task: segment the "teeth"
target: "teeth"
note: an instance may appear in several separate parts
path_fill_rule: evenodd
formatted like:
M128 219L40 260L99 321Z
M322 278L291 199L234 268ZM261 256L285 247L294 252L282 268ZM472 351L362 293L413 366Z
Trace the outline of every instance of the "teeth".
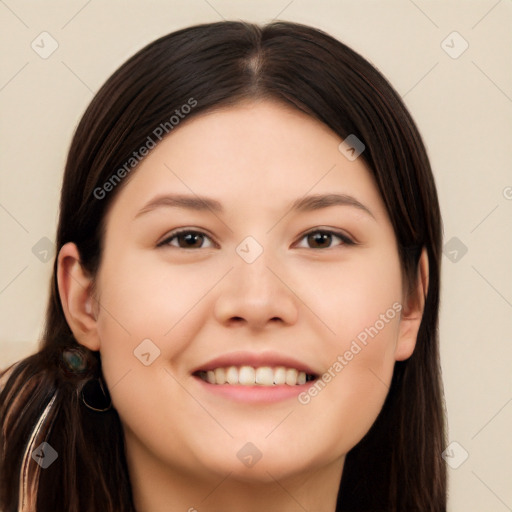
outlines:
M217 368L216 370L215 368L214 376L216 380L211 383L216 383L223 384L227 382L226 373L224 368Z
M287 385L294 385L297 383L298 371L294 369L287 369L286 372L286 376L285 381Z
M236 367L232 366L227 369L226 374L226 379L228 384L238 384L239 382L238 370Z
M238 378L240 384L249 386L250 385L254 385L255 383L255 369L251 367L247 366L244 366L240 368Z
M262 386L287 385L291 386L298 385L302 385L309 381L314 379L314 377L303 372L293 368L277 367L273 368L268 366L259 367L243 366L239 367L233 366L218 369L199 372L199 377L209 383L218 385L225 384L252 386L257 385Z
M255 382L261 385L270 386L274 384L274 373L271 367L258 367L255 373Z
M286 368L282 367L278 367L274 369L274 384L278 385L282 385L285 384L286 380Z

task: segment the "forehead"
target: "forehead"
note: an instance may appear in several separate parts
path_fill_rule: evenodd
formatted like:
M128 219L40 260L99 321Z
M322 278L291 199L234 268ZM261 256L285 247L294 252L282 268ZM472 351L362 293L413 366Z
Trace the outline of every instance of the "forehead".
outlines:
M372 204L377 214L385 215L383 204L370 171L361 158L351 161L337 148L343 140L326 125L298 110L278 102L265 100L244 103L201 114L183 122L150 152L137 167L116 200L113 209L134 209L158 193L183 193L214 197L245 208L253 207L277 211L283 206L306 194L339 192L352 194Z

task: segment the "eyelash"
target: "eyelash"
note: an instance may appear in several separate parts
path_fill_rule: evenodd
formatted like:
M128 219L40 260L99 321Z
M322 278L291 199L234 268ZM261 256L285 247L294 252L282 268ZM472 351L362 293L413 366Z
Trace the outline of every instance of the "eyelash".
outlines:
M187 248L172 246L169 243L180 235L189 234L200 235L208 238L213 242L210 236L203 232L191 229L181 229L173 232L161 242L157 243L157 247L174 247L178 249L189 250L198 249L202 249L202 247L196 248ZM348 245L357 245L354 241L346 235L339 232L326 229L314 229L303 234L299 241L300 241L309 236L315 234L320 233L324 235L330 235L338 238L343 242L339 244L339 246ZM331 247L326 247L328 248L312 249L317 250L333 249Z

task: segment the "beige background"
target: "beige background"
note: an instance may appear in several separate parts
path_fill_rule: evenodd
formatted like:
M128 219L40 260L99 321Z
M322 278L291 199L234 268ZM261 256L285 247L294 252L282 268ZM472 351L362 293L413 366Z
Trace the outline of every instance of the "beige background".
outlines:
M2 64L0 71L0 139L2 143L0 173L0 368L34 351L42 327L53 258L42 262L54 236L61 178L71 135L78 120L96 90L123 61L147 43L164 34L192 24L232 18L264 23L276 18L301 22L321 28L353 47L378 67L404 98L423 135L433 164L444 218L445 243L454 237L444 254L440 334L450 441L457 441L447 459L456 469L450 468L450 511L512 511L512 382L512 233L512 146L510 142L512 115L512 1L504 0L434 2L425 0L380 1L274 0L251 2L214 0L174 1L48 1L41 3L0 0ZM40 53L52 49L50 36L39 36L46 30L58 44L56 51L45 59L31 48L32 41ZM465 40L469 46L459 57L453 58L465 47ZM462 256L461 244L468 248Z

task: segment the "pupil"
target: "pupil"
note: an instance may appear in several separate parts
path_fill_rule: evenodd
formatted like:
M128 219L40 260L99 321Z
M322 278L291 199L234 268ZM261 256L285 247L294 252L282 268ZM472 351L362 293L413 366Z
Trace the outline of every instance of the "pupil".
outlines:
M185 242L188 247L192 246L197 245L198 238L202 238L202 235L198 234L191 233L184 235ZM199 242L201 241L200 239Z
M322 233L315 233L317 234L310 235L310 237L316 245L321 245L327 243L327 246L331 245L330 244L331 235L330 234Z

